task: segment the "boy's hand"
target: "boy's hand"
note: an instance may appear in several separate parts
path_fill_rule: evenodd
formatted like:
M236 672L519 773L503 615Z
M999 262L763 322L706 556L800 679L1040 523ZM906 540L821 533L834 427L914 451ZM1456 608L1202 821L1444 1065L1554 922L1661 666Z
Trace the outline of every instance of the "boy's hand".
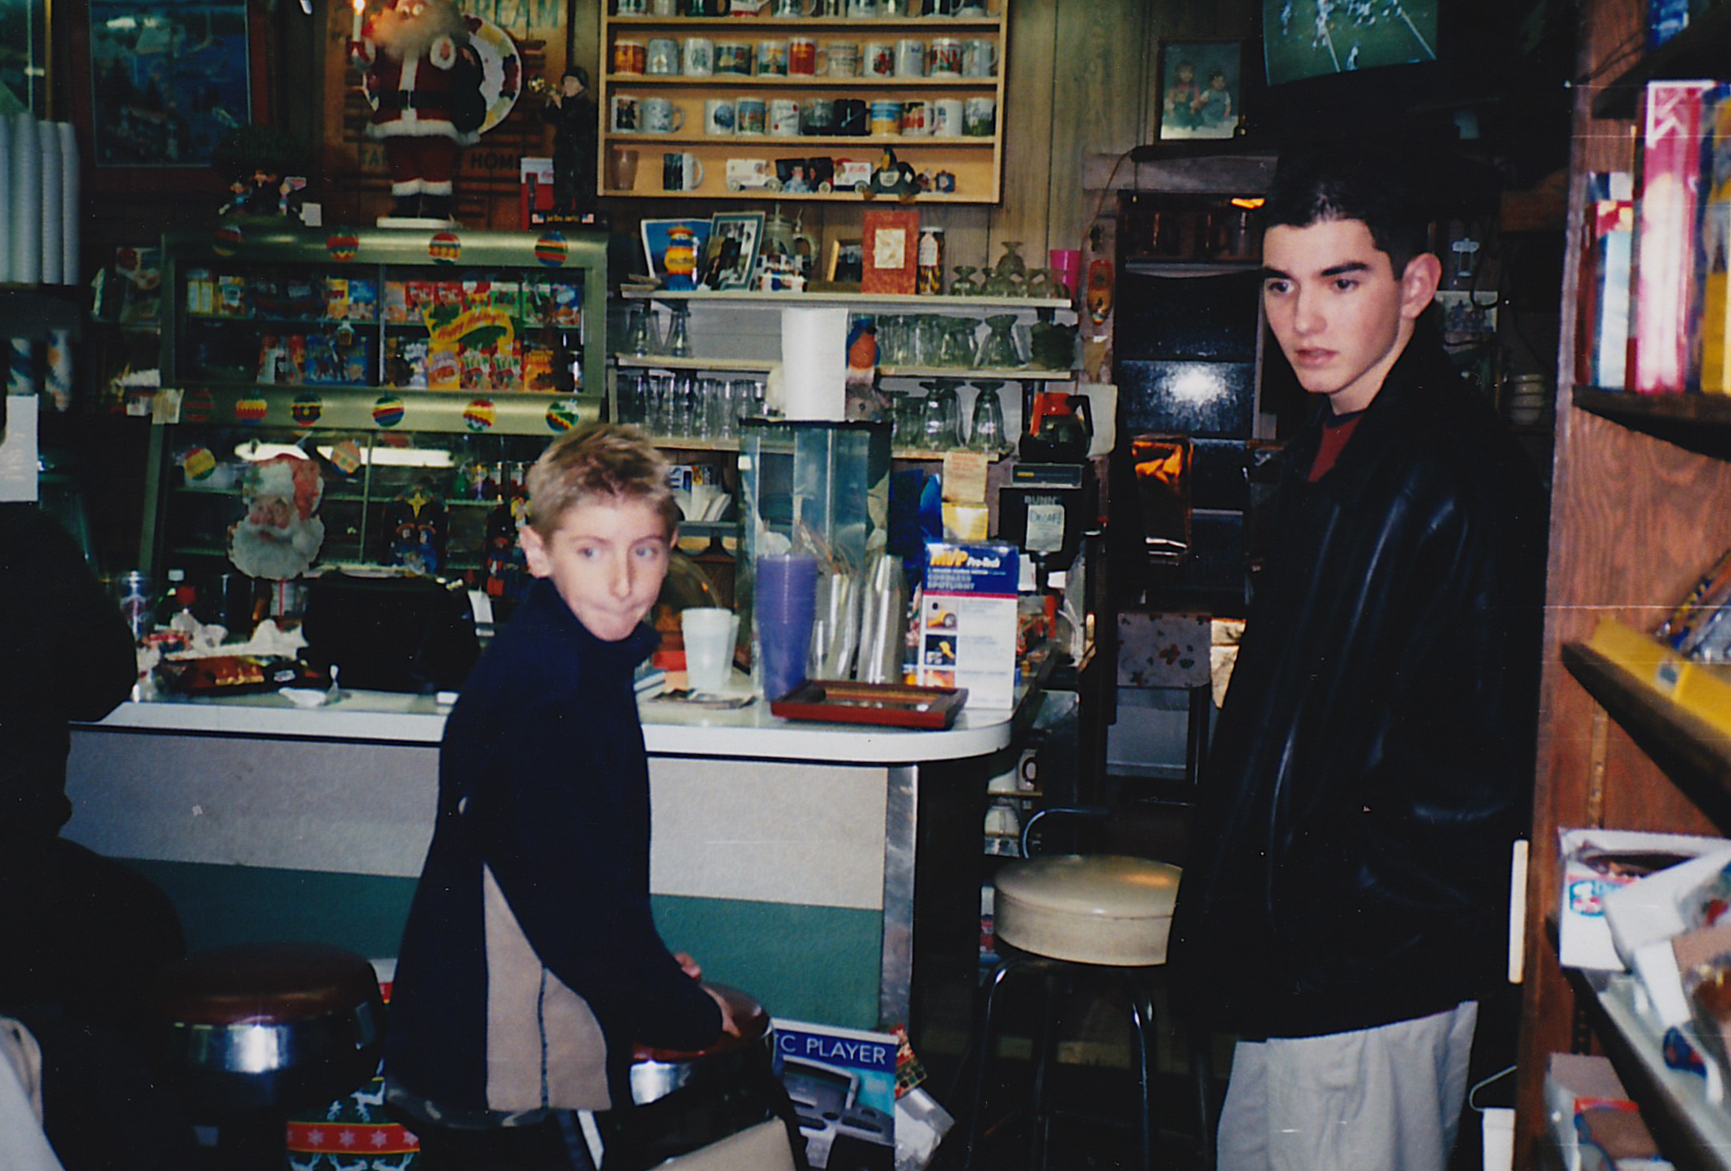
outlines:
M722 1030L724 1034L738 1037L742 1035L740 1026L733 1016L732 1009L728 1001L715 989L705 985L704 989L716 1002L720 1010L722 1021Z
M674 957L681 967L685 974L693 979L701 979L701 967L691 954L683 951L674 952Z

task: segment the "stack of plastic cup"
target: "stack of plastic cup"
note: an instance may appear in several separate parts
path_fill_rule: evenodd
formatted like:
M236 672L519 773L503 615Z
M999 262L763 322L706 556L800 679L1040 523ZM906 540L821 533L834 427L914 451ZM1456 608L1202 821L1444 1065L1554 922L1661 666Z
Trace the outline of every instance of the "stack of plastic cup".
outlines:
M761 678L765 699L773 700L781 698L805 681L808 649L814 620L817 567L814 557L803 555L769 555L756 558L754 618L761 659Z

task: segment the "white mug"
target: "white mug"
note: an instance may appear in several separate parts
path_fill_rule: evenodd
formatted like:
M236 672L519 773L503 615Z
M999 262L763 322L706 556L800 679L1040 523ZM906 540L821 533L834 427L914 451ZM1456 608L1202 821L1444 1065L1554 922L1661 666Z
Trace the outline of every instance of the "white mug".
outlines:
M997 47L993 41L985 39L969 39L963 44L962 67L963 75L969 77L988 77L995 74L998 62Z
M794 99L777 98L768 100L767 111L767 124L768 132L771 136L792 137L798 136L800 132L800 103Z
M687 37L682 46L682 55L683 73L692 76L710 76L714 71L714 42L708 38L698 37Z
M962 135L964 111L964 102L960 99L944 98L931 100L928 118L931 135L939 137L956 137Z
M876 17L878 13L878 7L877 0L847 0L847 17L855 19Z
M963 43L959 38L947 37L936 37L931 42L929 64L929 74L934 77L956 77L962 75L963 61Z
M862 74L868 77L888 78L895 76L896 60L896 48L893 43L872 41L864 44L862 50Z
M861 68L862 59L860 46L856 42L837 41L828 45L826 75L831 77L850 78L859 76Z
M657 134L667 134L676 133L683 127L685 118L683 109L666 97L650 97L641 100L641 129L648 133Z
M639 97L614 93L610 99L610 115L609 126L612 131L620 133L634 132L643 130Z
M905 38L897 41L895 75L903 77L923 77L926 73L926 45L924 41L914 38Z
M735 133L735 105L732 99L707 99L704 104L704 134L730 136Z
M617 15L648 15L648 0L617 0Z
M673 16L678 14L678 0L652 0L652 9L655 16Z
M646 56L646 72L651 75L667 76L680 74L680 50L677 40L665 37L655 37L648 41Z

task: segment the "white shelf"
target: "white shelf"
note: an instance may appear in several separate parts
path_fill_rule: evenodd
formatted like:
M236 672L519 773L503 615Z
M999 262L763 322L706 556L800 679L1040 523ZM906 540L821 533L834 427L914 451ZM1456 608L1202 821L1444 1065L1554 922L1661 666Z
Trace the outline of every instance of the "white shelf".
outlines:
M854 307L873 306L888 308L939 310L995 309L1007 311L1019 309L1046 309L1075 312L1075 304L1068 298L1042 298L1011 296L956 296L944 294L889 294L842 292L763 292L751 290L668 290L625 287L621 289L621 296L630 300L736 302L752 305L775 305L798 306L829 305Z

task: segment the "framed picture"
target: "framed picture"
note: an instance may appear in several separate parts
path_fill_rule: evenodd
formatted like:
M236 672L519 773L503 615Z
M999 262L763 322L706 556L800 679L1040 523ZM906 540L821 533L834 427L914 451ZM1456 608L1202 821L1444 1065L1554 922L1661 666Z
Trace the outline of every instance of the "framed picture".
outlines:
M32 113L39 119L48 119L47 99L49 91L48 8L47 0L0 0L0 114L22 111Z
M919 212L912 208L868 208L863 213L862 266L861 287L865 293L911 294L915 292L917 264L917 244L919 233Z
M710 228L710 221L705 218L673 218L669 219L644 219L641 223L641 235L649 276L659 279L667 277L665 258L676 228L685 228L691 232L693 245L698 256L702 256Z
M709 236L700 267L700 283L715 289L745 288L749 286L760 244L765 217L763 211L751 212L724 212L714 214L709 223Z
M837 239L832 241L825 272L825 279L830 282L851 283L856 285L861 281L863 273L863 241L856 239Z
M1159 140L1224 139L1233 137L1242 116L1244 45L1238 40L1162 40L1159 57L1160 94L1158 133Z

